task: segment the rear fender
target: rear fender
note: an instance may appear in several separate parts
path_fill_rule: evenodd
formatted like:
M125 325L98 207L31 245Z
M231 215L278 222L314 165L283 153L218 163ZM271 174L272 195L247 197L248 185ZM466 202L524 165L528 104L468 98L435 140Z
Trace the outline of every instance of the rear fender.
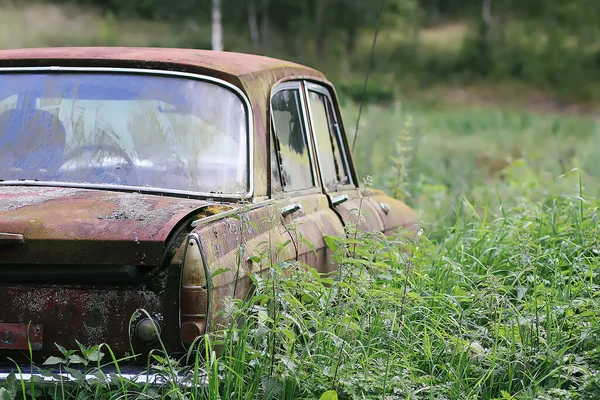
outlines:
M211 317L202 333L216 332L229 326L232 317L224 312L231 299L245 299L252 289L251 275L260 275L268 272L271 264L296 259L296 251L291 242L291 234L283 229L279 210L274 214L267 203L258 207L252 206L224 215L222 218L206 222L200 221L188 237L194 237L200 245L200 258L204 257L202 262L194 264L193 270L187 271L187 260L184 267L184 276L194 277L203 276L195 280L185 278L182 282L182 293L184 293L183 282L192 286L206 287L206 300L200 299L189 313L205 314ZM210 286L211 294L207 293ZM205 307L211 308L205 312Z

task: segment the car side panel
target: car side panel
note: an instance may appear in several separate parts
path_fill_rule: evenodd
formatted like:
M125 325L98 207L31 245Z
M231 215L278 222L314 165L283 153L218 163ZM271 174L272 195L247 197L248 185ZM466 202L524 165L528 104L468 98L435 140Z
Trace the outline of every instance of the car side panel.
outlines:
M378 212L371 201L368 198L369 194L367 192L363 197L358 189L349 189L339 192L329 192L328 195L333 203L339 196L347 196L349 199L337 205L333 204L332 207L339 214L347 228L357 228L363 231L372 232L374 231L383 232L384 228L383 222Z
M198 234L208 262L212 276L212 310L211 331L220 329L226 326L231 321L220 312L226 307L228 299L232 297L242 299L246 297L253 287L249 274L255 274L260 275L268 272L271 263L296 259L296 251L291 241L291 236L283 226L278 202L271 202L261 207L244 209L243 207L234 214L215 221L198 225L193 232Z
M284 218L285 225L291 233L292 237L298 248L298 261L315 268L321 272L329 272L332 268L332 264L331 260L332 252L326 245L324 238L325 235L337 236L344 236L344 227L338 215L329 207L329 203L326 196L320 193L294 196L289 199L291 204L299 203L301 207L298 211Z
M384 231L386 235L390 235L395 230L400 228L412 234L416 234L418 229L417 213L404 203L387 195L387 194L379 190L375 190L369 197L369 201L377 211L384 224Z

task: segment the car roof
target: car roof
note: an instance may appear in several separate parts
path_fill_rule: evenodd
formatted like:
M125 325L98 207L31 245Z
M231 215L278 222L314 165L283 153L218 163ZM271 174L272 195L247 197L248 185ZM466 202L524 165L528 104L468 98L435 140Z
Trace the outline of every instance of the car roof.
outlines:
M205 50L166 48L104 47L58 47L54 48L37 48L0 50L0 67L26 67L65 66L94 67L121 67L151 69L165 69L177 71L199 73L217 77L244 87L246 83L261 81L265 84L273 84L276 77L278 81L282 76L312 78L323 80L325 76L316 70L299 64L263 56L230 52L221 52Z

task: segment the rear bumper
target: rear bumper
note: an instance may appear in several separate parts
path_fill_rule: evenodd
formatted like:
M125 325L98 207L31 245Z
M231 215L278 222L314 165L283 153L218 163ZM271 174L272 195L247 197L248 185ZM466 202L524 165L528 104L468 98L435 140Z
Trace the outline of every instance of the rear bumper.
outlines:
M76 376L70 372L58 369L41 370L37 367L25 366L17 367L13 365L0 365L0 384L6 382L9 376L14 375L17 381L29 382L33 379L36 384L49 385L74 383L79 379L83 378L89 382L96 382L100 384L116 385L120 384L123 380L129 381L138 385L161 386L170 386L174 383L179 386L188 387L202 385L207 383L206 375L204 371L200 371L196 379L192 374L172 374L157 373L142 367L121 367L118 372L114 367L102 368L100 373L97 369L90 369L84 372L75 370L83 375Z

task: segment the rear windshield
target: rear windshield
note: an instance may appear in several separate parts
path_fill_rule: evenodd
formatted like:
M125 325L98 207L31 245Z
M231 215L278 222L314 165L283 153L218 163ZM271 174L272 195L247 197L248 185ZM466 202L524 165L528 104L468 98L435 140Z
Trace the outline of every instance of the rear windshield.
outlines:
M105 184L210 193L241 195L248 192L248 126L246 110L239 96L229 88L207 81L165 76L123 73L58 72L48 73L0 73L0 179L5 181L23 180L100 185Z

